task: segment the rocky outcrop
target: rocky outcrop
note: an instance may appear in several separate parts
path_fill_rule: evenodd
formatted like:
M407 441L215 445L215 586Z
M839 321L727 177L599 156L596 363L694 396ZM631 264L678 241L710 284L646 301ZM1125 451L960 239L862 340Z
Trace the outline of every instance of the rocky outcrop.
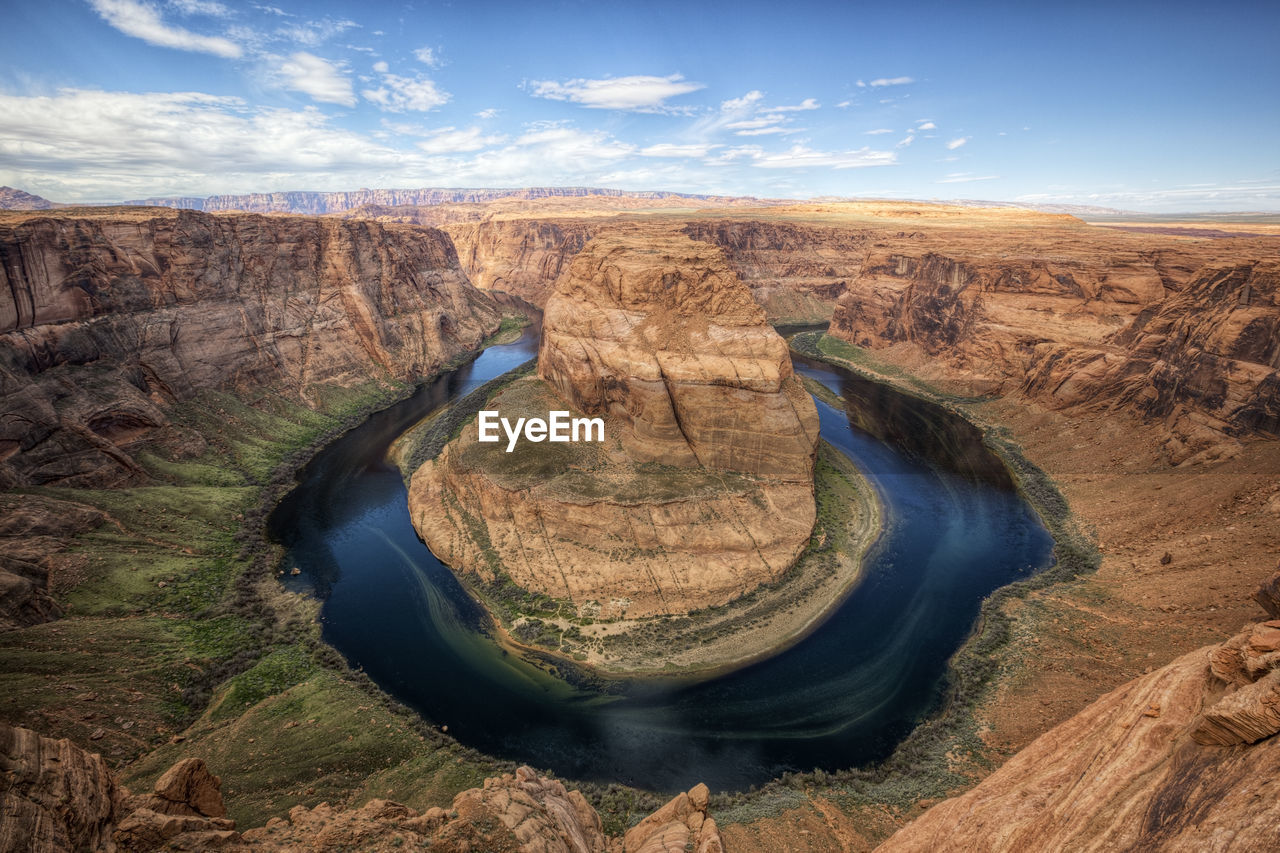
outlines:
M412 380L433 372L446 360L474 347L499 324L499 309L469 284L446 235L436 230L353 221L109 209L72 215L14 214L0 220L0 485L114 485L136 478L140 472L127 451L130 444L167 425L167 407L206 390L276 389L304 401L315 384L350 384L385 378Z
M1271 850L1280 836L1280 739L1273 736L1280 731L1280 620L1251 626L1224 644L1195 651L1158 670L1118 688L1030 744L970 792L938 804L876 849L883 851L1159 850Z
M100 756L88 753L68 741L43 738L31 730L0 726L0 853L38 853L69 850L117 851L190 850L320 851L354 849L369 851L429 849L438 853L580 853L666 853L693 849L700 853L723 853L723 843L708 810L708 791L704 784L680 795L618 839L605 836L600 818L581 793L524 767L456 795L449 808L433 807L421 812L398 803L376 798L358 809L338 809L324 802L314 807L294 806L287 819L274 817L265 826L238 832L224 805L219 781L198 758L183 758L161 776L150 794L133 796L119 784Z
M501 582L503 574L523 589L572 602L583 615L609 617L680 613L725 603L781 576L806 546L814 522L813 469L818 430L815 405L793 375L785 343L764 321L764 313L715 248L686 239L613 235L593 241L576 257L546 308L538 378L517 382L489 403L504 417L545 416L553 408L604 418L606 442L568 445L520 443L510 454L502 444L481 444L473 423L435 459L413 473L409 494L411 517L420 535L442 561L487 583Z
M684 853L689 850L698 853L724 853L724 845L715 822L708 812L709 792L706 785L700 784L685 793L679 794L664 806L644 819L625 834L623 846L624 853Z
M538 373L574 408L593 415L607 415L624 426L623 443L634 460L747 473L792 482L810 482L817 437L816 408L793 374L786 344L767 323L764 312L714 247L682 238L601 237L576 258L546 307Z
M65 739L56 740L45 738L30 730L0 724L0 850L4 853L24 853L28 851L97 850L109 845L113 826L120 814L127 792L119 786L104 760L99 755L87 753Z

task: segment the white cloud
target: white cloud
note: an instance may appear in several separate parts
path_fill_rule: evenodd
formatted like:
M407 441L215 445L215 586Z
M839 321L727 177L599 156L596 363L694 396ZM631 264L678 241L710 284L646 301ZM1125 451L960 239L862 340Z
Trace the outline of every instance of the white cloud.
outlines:
M722 102L720 107L722 112L735 112L742 111L753 106L763 99L764 95L760 90L753 90L748 92L739 98L731 99Z
M759 128L738 130L734 135L741 136L756 136L780 134L790 134L802 131L776 126L771 126Z
M971 137L961 137L952 140L946 143L946 148L949 150L955 150L965 145Z
M866 131L864 135L879 135L892 133L895 132L891 129L885 128L879 128L868 131Z
M436 55L432 48L424 46L413 51L415 58L420 62L431 68L437 68L440 64L440 60Z
M474 115L479 118L486 120L494 118L499 114L500 110L493 108L489 108L476 112Z
M364 89L361 93L364 98L384 110L393 112L416 111L424 112L447 103L451 97L449 93L441 91L432 80L420 76L413 78L382 72L381 80L377 88Z
M319 20L309 21L298 24L279 28L276 32L278 36L308 46L315 47L344 32L349 29L361 26L354 21L346 19L333 19L327 17Z
M659 143L641 149L637 152L640 156L666 158L703 158L712 150L722 146L711 144L683 144Z
M477 151L506 141L506 137L501 135L484 135L480 128L472 126L461 131L451 126L428 132L425 139L417 143L418 148L429 154Z
M206 53L227 58L238 58L243 55L242 47L229 39L217 36L201 35L182 28L165 24L157 8L135 0L90 0L93 9L111 26L123 33L157 46L195 52Z
M842 109L847 108L852 105L852 100L846 100L840 102L836 104L837 107Z
M783 121L783 116L779 115L767 115L749 119L745 119L729 122L723 126L730 129L753 129L766 127L778 124Z
M181 14L188 15L200 15L212 17L229 17L233 14L224 4L210 0L168 0L168 4Z
M372 66L372 70L378 73L385 73L389 71L389 66L387 62L383 61L377 61Z
M703 84L684 80L678 73L664 77L638 75L614 78L592 79L573 79L562 83L555 81L531 81L532 94L537 97L580 104L586 108L607 109L653 113L679 111L665 103L667 99L705 88Z
M936 123L926 120L920 123L916 129L919 131L936 130L937 128Z
M251 5L256 9L265 13L281 17L292 17L292 15L276 6L252 4Z
M909 146L915 141L915 134L909 134L898 142L895 147L900 148L904 148Z
M869 82L870 87L883 87L910 84L916 81L910 77L903 76L892 78L877 78Z
M890 165L897 161L893 152L873 150L865 147L857 150L838 152L827 152L810 149L803 145L796 145L786 151L778 153L765 153L757 149L755 154L750 155L755 167L779 169L821 167L836 169L843 169Z
M536 124L507 144L471 128L415 132L415 143L401 148L374 136L343 130L314 106L299 110L256 108L239 99L198 93L128 93L67 89L48 97L0 96L0 183L30 188L34 192L69 201L113 201L155 195L261 191L265 188L340 190L354 186L595 185L639 152L602 131L585 131L560 125Z
M998 179L1001 176L995 175L976 176L971 173L952 173L943 178L935 182L938 183L963 183Z
M816 110L820 108L820 104L813 98L806 98L803 102L797 105L770 107L767 112L790 112Z
M286 88L304 93L317 101L337 104L348 107L354 107L357 100L350 79L339 66L312 54L300 51L292 54L280 63L277 70Z

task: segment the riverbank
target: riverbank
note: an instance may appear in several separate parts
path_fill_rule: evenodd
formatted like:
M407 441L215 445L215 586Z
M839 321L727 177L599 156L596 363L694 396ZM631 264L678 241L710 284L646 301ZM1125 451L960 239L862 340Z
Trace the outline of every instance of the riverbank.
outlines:
M125 489L32 488L0 495L7 511L51 516L98 515L101 521L50 552L51 586L65 613L61 619L0 634L0 718L98 750L132 784L148 781L178 758L198 754L218 770L232 818L254 824L296 806L355 801L395 789L404 800L434 805L507 765L462 747L389 698L321 640L318 600L286 592L275 577L280 552L264 536L265 518L315 453L375 412L413 394L417 386L383 379L348 388L319 386L309 389L314 410L266 388L244 394L208 393L172 407L164 439L132 447L150 482ZM477 356L478 349L439 367L438 376Z
M824 443L819 450L815 479L816 523L800 556L777 578L723 604L683 614L634 617L601 614L598 609L524 589L511 580L480 521L455 509L473 547L482 550L491 578L461 571L457 577L493 618L493 633L502 646L577 682L653 676L711 677L776 654L802 639L838 608L861 576L865 556L879 536L886 518L874 488L843 453ZM614 491L623 503L654 498L656 488L673 500L753 488L750 480L737 476L677 471L649 465L627 477L610 464L596 474L603 480L583 482L583 472L599 464L595 459L560 458L570 451L594 457L595 451L536 446L521 454L490 453L471 463L502 466L492 475L507 483L547 486L547 477L569 471L572 501L588 488L592 499L609 500ZM488 383L397 439L392 456L407 478L460 432L478 410L499 397L522 413L525 397L538 395L527 364ZM548 473L545 455L552 455L555 469Z

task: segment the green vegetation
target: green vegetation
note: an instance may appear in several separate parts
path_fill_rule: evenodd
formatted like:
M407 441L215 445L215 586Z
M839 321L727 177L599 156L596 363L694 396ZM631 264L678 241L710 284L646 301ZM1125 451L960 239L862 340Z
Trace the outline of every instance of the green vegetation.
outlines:
M0 718L101 751L135 790L146 789L175 759L200 754L221 774L231 816L247 825L260 824L299 803L343 802L355 792L394 797L420 807L443 804L454 794L509 766L459 746L388 697L320 640L316 600L285 592L273 576L280 556L263 531L268 513L295 482L295 473L315 451L374 412L412 393L412 385L383 379L352 388L310 386L302 394L312 405L264 390L241 395L208 391L167 411L172 425L155 442L131 448L152 484L123 489L30 488L28 494L89 505L106 514L106 522L77 538L53 574L53 591L64 608L64 619L0 634ZM498 333L508 334L522 325L508 319ZM387 782L402 767L414 768Z

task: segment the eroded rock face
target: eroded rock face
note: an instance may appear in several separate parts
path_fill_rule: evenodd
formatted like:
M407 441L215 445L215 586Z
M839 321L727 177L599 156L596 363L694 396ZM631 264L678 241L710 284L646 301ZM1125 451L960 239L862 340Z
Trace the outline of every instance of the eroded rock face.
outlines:
M1165 850L1272 850L1280 833L1280 723L1280 692L1277 688L1280 660L1280 620L1254 625L1223 645L1206 647L1115 690L1030 744L973 790L935 806L880 846L878 851Z
M502 291L516 295L539 307L544 306L558 280L574 257L590 239L597 224L568 221L488 220L482 222L453 224L445 227L455 244L461 264L474 284L481 289Z
M680 237L613 236L592 241L576 258L545 309L538 378L515 383L490 403L505 417L542 416L556 407L604 419L607 441L599 445L522 444L514 453L478 442L475 423L412 476L409 494L411 517L420 536L445 563L493 583L502 571L521 588L572 602L583 615L610 617L681 613L725 603L783 575L806 545L814 523L813 469L818 430L816 407L793 375L785 342L764 321L764 313L715 248Z
M943 374L984 393L1026 393L1055 408L1088 411L1116 408L1166 423L1169 436L1167 451L1171 463L1214 460L1235 451L1232 436L1250 433L1280 434L1280 266L1273 261L1196 265L1194 253L1098 251L1093 257L1067 244L1058 256L1002 257L954 251L961 246L921 252L891 251L872 255L838 303L829 332L858 346L876 348L908 343L920 348L943 369Z
M127 792L119 786L104 760L98 755L88 753L64 739L56 740L45 738L30 730L0 724L0 818L0 852L9 853L43 850L96 850L107 844Z
M724 853L724 845L715 822L708 812L709 792L705 784L699 784L686 793L679 794L657 811L645 818L625 834L623 841L623 853L684 853L689 850L698 853Z
M85 486L115 485L140 475L127 446L167 425L166 407L208 389L275 389L307 401L307 389L318 383L350 384L385 377L413 379L430 373L446 360L476 345L499 324L499 309L467 282L446 235L431 229L353 221L110 209L94 213L9 214L0 221L0 486L55 484Z
M765 314L716 248L684 238L600 237L578 256L546 306L538 372L573 407L588 414L609 416L625 425L624 444L634 460L741 472L794 482L810 482L818 432L816 408L792 372L787 345L766 322Z

